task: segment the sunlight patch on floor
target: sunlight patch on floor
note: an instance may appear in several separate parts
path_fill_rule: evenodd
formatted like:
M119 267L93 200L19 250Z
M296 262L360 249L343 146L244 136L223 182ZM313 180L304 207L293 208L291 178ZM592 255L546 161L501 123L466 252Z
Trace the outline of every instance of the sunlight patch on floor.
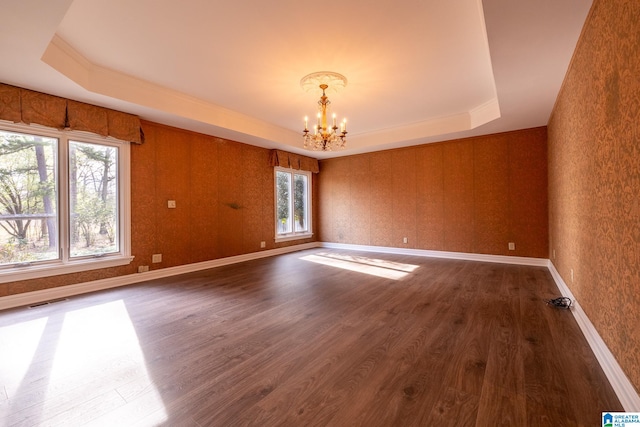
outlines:
M146 425L157 425L167 421L168 417L163 401L147 370L144 354L124 302L120 300L71 311L58 311L45 317L0 328L0 344L2 349L13 349L0 352L0 386L4 383L7 393L8 401L2 407L3 415L12 420L22 420L22 411L29 412L27 422L36 425L43 423L47 425L129 425L144 416ZM69 411L69 402L75 402ZM148 419L151 412L154 419Z
M86 382L88 378L95 376L97 381L90 387L104 387L105 392L101 397L105 406L113 405L114 409L98 419L99 423L106 425L122 425L132 421L133 411L147 414L153 410L158 419L154 421L159 423L168 420L162 400L148 374L143 353L123 300L103 304L66 313L52 370L49 389L53 390L71 378L80 382ZM128 390L132 388L140 388L139 393L125 393L120 390ZM144 411L140 410L140 405L144 406ZM132 411L133 406L138 408Z
M0 327L0 387L4 385L8 397L14 394L23 380L28 370L40 341L42 334L47 323L47 317L43 317L37 319Z
M359 256L331 253L316 253L318 254L308 255L300 258L300 259L320 264L343 269L375 276L395 280L401 280L420 267L418 265L406 264L379 259Z

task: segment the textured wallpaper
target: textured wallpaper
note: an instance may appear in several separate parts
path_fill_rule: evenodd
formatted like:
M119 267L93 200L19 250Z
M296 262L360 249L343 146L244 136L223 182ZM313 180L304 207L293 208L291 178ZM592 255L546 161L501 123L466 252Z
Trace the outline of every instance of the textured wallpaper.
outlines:
M135 273L139 265L148 265L153 270L260 251L260 242L265 240L267 249L308 242L313 239L299 240L275 244L275 200L273 168L269 163L269 150L223 139L143 121L146 143L131 147L131 191L132 253L136 259L128 266L96 270L73 274L0 284L0 296L45 289L77 283ZM317 218L317 180L313 174L314 214ZM162 254L163 263L151 264L151 256L157 253ZM167 207L167 200L175 200L177 206L174 210Z
M595 0L579 41L549 124L549 164L550 244L551 260L638 391L640 385L640 0Z
M548 258L547 165L546 127L525 130L332 159L321 161L319 180L320 202L320 240L341 243L475 253ZM508 242L515 242L515 251L508 250Z

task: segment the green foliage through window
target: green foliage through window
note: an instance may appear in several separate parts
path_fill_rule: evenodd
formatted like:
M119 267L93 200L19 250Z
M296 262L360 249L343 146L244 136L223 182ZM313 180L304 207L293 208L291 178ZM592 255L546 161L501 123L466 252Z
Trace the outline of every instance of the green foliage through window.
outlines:
M118 148L113 145L62 140L55 138L0 130L0 266L62 259L62 250L65 246L69 248L68 257L95 256L119 251L118 216ZM61 211L69 214L61 219L59 205L64 198L67 208ZM65 165L69 175L59 181L61 165ZM61 185L66 191L65 195L60 192ZM66 236L64 243L61 236ZM63 160L58 158L59 152Z
M58 225L56 177L57 151L58 139L0 131L0 264L22 263L54 259L58 258L57 244L58 240Z
M118 251L115 238L115 232L117 225L117 149L113 147L70 141L69 146L69 195L70 217L71 256L81 256Z
M310 197L309 188L310 174L303 172L295 172L287 170L276 170L275 174L276 180L276 230L277 235L285 235L310 232L309 221L310 210L309 201Z

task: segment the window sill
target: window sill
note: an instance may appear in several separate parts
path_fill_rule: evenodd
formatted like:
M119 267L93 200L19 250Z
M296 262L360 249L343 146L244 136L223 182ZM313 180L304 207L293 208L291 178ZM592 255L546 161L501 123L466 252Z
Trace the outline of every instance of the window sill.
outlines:
M276 236L275 241L276 243L288 241L297 240L307 239L313 237L313 233L306 233L304 234L300 234L281 236Z
M134 257L132 256L114 256L109 258L80 260L64 264L60 262L52 264L44 264L40 265L9 268L0 272L0 283L34 279L39 278L80 272L126 265L130 264Z

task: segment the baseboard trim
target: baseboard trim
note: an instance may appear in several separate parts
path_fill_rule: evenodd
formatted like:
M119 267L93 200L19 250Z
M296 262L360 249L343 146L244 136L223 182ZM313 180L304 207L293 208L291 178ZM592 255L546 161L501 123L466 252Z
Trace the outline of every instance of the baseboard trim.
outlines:
M129 285L145 281L168 277L222 266L257 259L274 256L307 249L316 248L321 245L317 242L290 246L218 259L155 270L145 272L75 284L6 296L0 298L0 310L4 310L17 307L26 306L56 299Z
M267 257L318 247L386 253L465 260L539 266L546 266L548 261L543 259L466 253L423 250L375 246L355 245L324 242L312 242L310 243L290 246L202 262L116 277L69 285L53 288L0 297L0 310L30 305L56 299L129 285L145 281L168 277L222 266Z
M570 298L574 301L572 313L622 405L627 412L640 412L640 397L624 372L571 292L551 261L547 259L439 251L321 242L312 242L306 244L296 245L196 263L104 279L54 288L0 297L0 310L8 309L81 294L129 285L145 281L163 278L217 267L319 247L360 251L398 254L437 258L547 267L562 295Z
M551 274L562 295L572 299L572 312L579 326L622 405L627 412L640 412L640 396L636 391L634 387L601 337L560 275L551 261L548 261L548 267Z
M451 259L497 263L547 267L549 259L526 257L479 254L472 253L454 252L401 248L377 246L359 245L336 243L322 242L320 247L339 249L373 252L408 255L425 257Z

